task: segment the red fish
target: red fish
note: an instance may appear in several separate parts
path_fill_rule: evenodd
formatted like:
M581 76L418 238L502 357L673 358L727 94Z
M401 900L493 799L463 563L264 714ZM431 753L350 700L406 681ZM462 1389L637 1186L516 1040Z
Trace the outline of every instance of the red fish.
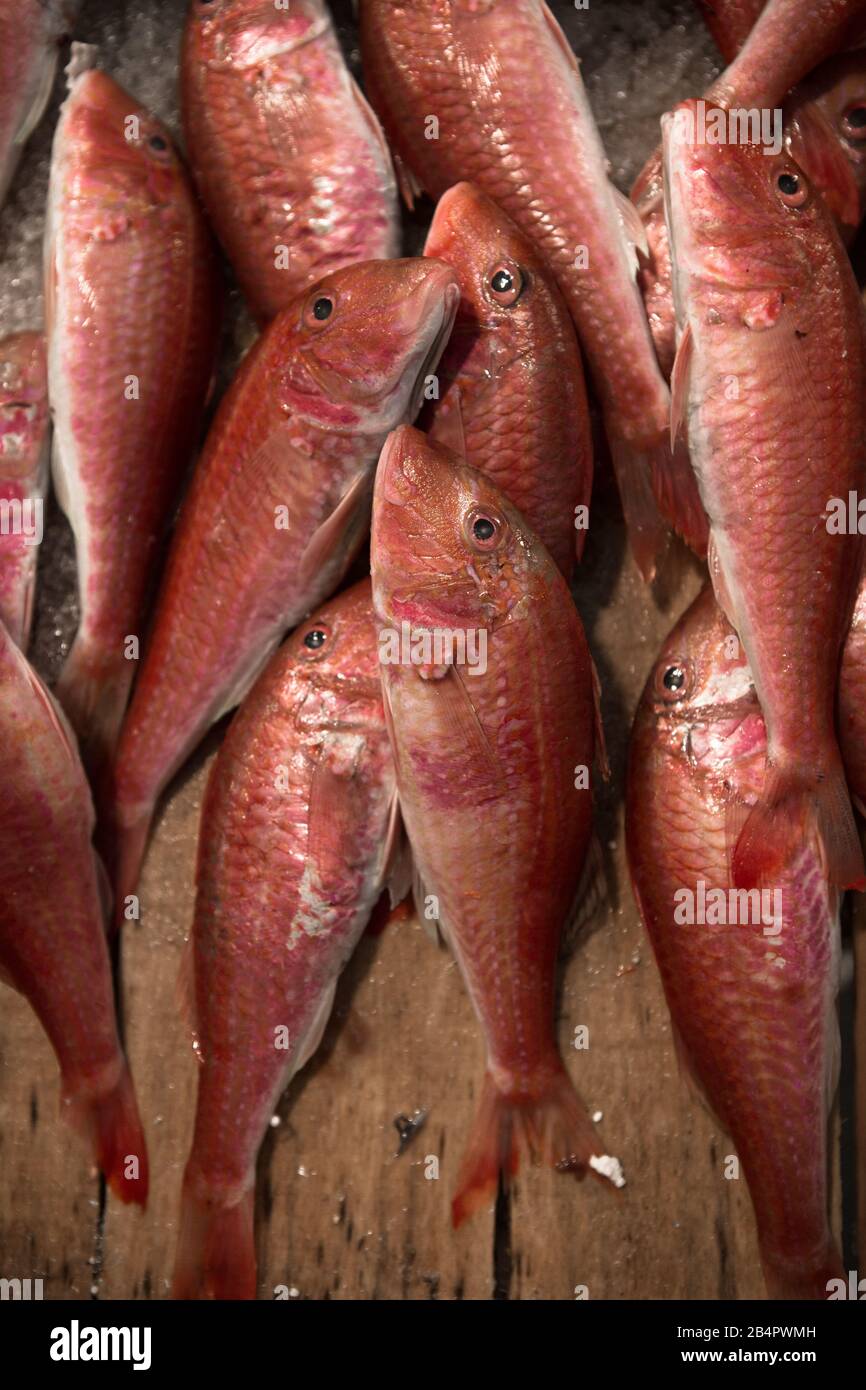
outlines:
M399 221L392 163L378 122L348 71L323 0L292 0L291 5L275 6L274 0L192 0L185 30L182 60L184 128L192 167L208 213L254 312L265 320L287 305L309 284L347 263L399 254Z
M590 775L595 739L594 673L583 630L565 581L542 545L490 479L409 427L391 434L378 465L374 498L371 561L385 702L395 759L400 805L419 875L418 911L433 905L441 930L457 957L485 1035L488 1064L475 1123L459 1175L451 1212L455 1226L493 1197L499 1179L516 1173L521 1148L581 1177L588 1169L619 1186L623 1181L618 1162L606 1153L557 1051L554 1029L556 965L561 936L575 904L591 831Z
M652 576L665 531L654 500L657 494L682 535L698 550L705 550L706 524L684 450L672 459L668 440L669 392L658 365L636 281L636 248L645 238L631 204L608 182L605 155L574 56L543 0L513 0L508 4L466 4L464 0L362 0L360 7L361 44L367 88L389 136L408 195L422 188L437 199L456 181L469 181L494 200L534 244L556 279L573 316L599 398L634 554L645 577Z
M49 422L46 377L45 339L40 333L24 332L0 340L0 619L17 645L26 651L32 620L38 547L42 538L44 501L48 478Z
M754 800L761 795L768 739L743 649L707 587L670 634L647 683L632 734L626 805L628 854L635 892L661 973L681 1058L733 1141L753 1201L766 1287L773 1298L827 1298L827 1281L844 1273L828 1224L827 1123L838 1076L839 1039L835 1008L840 947L838 894L827 883L817 842L804 839L794 844L765 893L736 893L728 872L725 812L732 798Z
M849 245L859 228L866 205L866 51L858 49L837 56L820 65L795 91L786 106L786 139L789 152L815 185L833 215L844 242Z
M866 816L866 583L861 583L842 657L838 695L838 724L839 742L851 794L862 815Z
M734 59L706 94L707 104L769 113L780 107L789 90L825 59L859 37L866 0L820 0L805 6L798 0L769 0L751 34L746 31L747 4L742 6L736 33L744 47L724 56ZM675 314L672 297L670 251L664 215L661 147L656 147L630 191L645 229L647 253L638 275L658 359L666 378L671 374L675 353ZM849 208L851 200L835 191L840 181L839 150L833 137L810 122L808 142L812 154L808 157L805 131L798 138L792 152L824 194L837 197ZM843 167L840 172L843 189L851 187Z
M75 535L81 613L78 633L56 688L92 769L103 767L114 747L135 669L127 639L141 637L147 596L172 507L196 442L218 340L220 289L212 243L187 176L163 126L104 73L88 69L73 77L54 140L46 240L46 289L50 395L55 427L54 477L58 496Z
M253 1298L257 1289L253 1221L256 1156L282 1090L318 1047L331 1011L337 981L372 912L393 862L396 797L394 774L384 717L370 586L367 579L335 599L301 627L274 656L231 725L209 779L202 812L192 946L197 1047L201 1065L193 1147L186 1168L173 1295L182 1298Z
M864 486L866 333L859 293L845 252L824 205L789 155L769 156L759 144L711 144L694 139L695 103L685 103L664 120L666 198L674 264L674 287L681 337L673 380L673 427L687 421L691 456L710 523L710 571L719 601L743 643L767 726L768 748L764 789L739 826L731 819L735 884L747 888L772 878L795 845L818 835L829 883L842 888L862 882L863 864L833 725L838 664L860 573L862 538L832 523L833 498L846 499Z
M367 531L375 463L388 430L417 413L427 375L433 371L454 319L459 293L452 271L438 261L418 259L366 262L334 272L273 320L245 359L216 416L179 517L147 647L120 742L115 769L117 826L122 840L118 873L118 902L133 892L156 798L211 725L240 702L284 634L337 588Z
M725 62L730 63L736 56L746 41L765 4L765 0L696 0L697 7L701 13Z
M585 540L592 483L592 445L580 352L566 304L533 245L491 200L469 184L458 184L440 199L426 242L425 253L447 262L456 272L462 293L454 329L440 364L441 394L427 409L423 420L432 439L453 449L494 480L546 546L567 579Z
M0 0L0 206L3 203L27 140L42 118L50 96L56 73L60 42L69 29L80 7L78 0Z
M118 1037L112 981L98 881L98 867L91 842L94 818L90 794L72 734L59 709L0 622L0 782L3 792L0 826L0 976L27 998L50 1039L61 1069L63 1107L73 1125L82 1132L112 1190L125 1202L146 1203L148 1178L146 1149L131 1079Z

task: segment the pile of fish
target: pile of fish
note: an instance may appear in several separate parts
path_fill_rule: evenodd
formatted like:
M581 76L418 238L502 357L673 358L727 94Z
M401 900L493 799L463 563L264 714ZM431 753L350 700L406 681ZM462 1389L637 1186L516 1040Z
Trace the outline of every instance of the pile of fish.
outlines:
M455 955L484 1033L488 1064L451 1207L455 1226L492 1200L526 1155L615 1190L626 1178L583 1105L556 1045L557 957L593 898L593 780L607 774L596 672L577 610L595 464L614 471L635 563L649 583L689 545L710 579L663 645L635 716L626 793L626 833L635 893L660 969L682 1060L733 1140L751 1190L769 1295L823 1298L842 1264L827 1222L827 1122L839 1072L836 1006L842 892L866 884L852 801L866 806L866 609L857 500L866 493L866 323L849 255L866 189L866 0L756 0L702 5L727 67L709 92L670 111L630 200L613 187L576 56L543 0L359 0L364 96L347 68L323 0L192 0L179 60L187 166L163 126L75 43L54 141L46 218L44 329L0 342L0 777L0 970L31 1002L58 1053L65 1103L120 1198L146 1202L146 1144L116 1026L110 930L139 915L138 882L157 803L210 728L235 710L212 769L201 813L194 918L184 983L200 1066L194 1137L183 1181L174 1296L255 1297L255 1160L281 1092L320 1044L340 974L385 891L395 906L408 894ZM77 5L52 0L0 2L0 194L45 107L62 44L74 37ZM75 536L80 610L78 632L53 695L26 662L51 428L54 487ZM223 317L224 255L260 329L203 435ZM436 202L423 256L402 260L398 193Z

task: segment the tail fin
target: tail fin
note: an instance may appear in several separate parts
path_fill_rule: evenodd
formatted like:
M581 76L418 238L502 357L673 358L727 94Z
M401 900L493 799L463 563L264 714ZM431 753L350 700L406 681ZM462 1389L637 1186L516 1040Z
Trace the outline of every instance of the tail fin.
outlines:
M257 1282L254 1237L254 1188L249 1188L233 1206L227 1206L203 1196L187 1178L184 1182L180 1228L171 1296L177 1299L256 1299Z
M90 775L97 780L102 778L114 754L135 670L135 663L124 658L122 654L113 656L108 660L76 638L56 685L55 692L78 737L83 762Z
M125 1061L118 1082L110 1091L98 1097L82 1092L73 1091L64 1098L71 1108L70 1118L74 1127L90 1144L95 1160L113 1192L124 1202L146 1206L148 1191L148 1162L146 1144L138 1111L132 1079Z
M749 810L733 805L727 824L728 844L732 847L731 870L734 886L742 889L769 886L774 875L805 842L815 838L820 846L828 882L841 889L866 887L863 858L842 765L837 761L820 781L790 767L767 765L763 790L759 802Z
M688 451L682 439L679 439L672 450L667 443L657 449L651 457L653 491L661 515L692 551L704 560L707 555L709 536L709 525Z
M535 1100L518 1099L502 1094L489 1072L485 1075L481 1098L458 1179L458 1188L452 1203L452 1223L455 1228L494 1197L501 1173L505 1183L518 1172L521 1150L528 1152L531 1158L582 1178L588 1169L617 1188L625 1185L618 1160L606 1154L592 1123L564 1068L554 1075L547 1090Z
M666 526L660 514L654 493L653 480L656 469L652 449L643 451L617 435L608 427L608 442L632 552L642 576L648 584L655 576L666 544ZM668 450L667 442L661 441L658 449Z

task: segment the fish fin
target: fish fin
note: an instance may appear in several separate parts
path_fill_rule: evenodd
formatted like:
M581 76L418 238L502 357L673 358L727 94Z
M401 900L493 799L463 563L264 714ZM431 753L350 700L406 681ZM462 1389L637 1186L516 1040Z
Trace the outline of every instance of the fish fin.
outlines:
M709 541L709 524L687 448L681 439L671 452L666 442L652 457L652 474L654 494L661 515L692 551L702 559L706 558Z
M545 1091L535 1099L514 1098L501 1093L489 1072L485 1074L480 1100L458 1178L456 1193L452 1202L452 1224L456 1229L462 1222L494 1199L501 1176L506 1188L519 1169L521 1154L583 1179L587 1171L619 1188L624 1182L617 1160L608 1157L591 1120L564 1067L554 1074Z
M573 952L585 927L607 900L609 895L603 851L597 835L592 831L577 890L561 936L560 955L566 958Z
M307 854L308 863L315 865L323 880L327 880L330 866L343 866L347 836L353 827L363 821L368 808L357 777L360 749L356 750L350 763L342 761L339 742L335 743L326 733L321 743L311 773L309 795Z
M333 1007L337 985L337 977L325 987L316 1008L314 1014L306 1031L299 1041L289 1080L302 1069L318 1049L324 1035Z
M373 474L366 470L359 473L352 482L336 507L310 538L300 560L298 570L298 580L301 585L308 584L332 557L338 542L347 536L350 550L361 541L368 521L372 496Z
M172 1298L184 1300L227 1299L254 1300L258 1291L254 1236L254 1187L249 1187L235 1204L229 1206L199 1194L185 1178L182 1196L180 1226L172 1287Z
M822 858L825 877L830 884L841 889L866 887L863 857L842 765L838 760L826 770L821 781L795 768L767 763L763 788L757 803L744 811L742 803L731 802L726 817L726 832L734 887L741 889L774 887L773 878L806 843L815 841Z
M135 671L135 663L122 657L108 659L94 652L76 637L56 684L55 692L78 737L83 762L94 781L98 782L110 764L115 750Z
M396 908L405 898L411 889L412 879L412 853L403 827L398 795L395 788L389 809L389 817L385 840L382 851L380 881L387 890L391 908Z
M666 544L666 527L660 514L654 493L651 457L652 450L646 450L614 435L609 430L608 438L612 460L632 552L641 574L647 584L653 580Z
M62 1105L67 1106L72 1125L90 1144L94 1157L110 1188L121 1201L146 1206L148 1191L148 1165L146 1143L139 1116L131 1075L124 1060L118 1083L104 1095L98 1097L81 1092L64 1092ZM131 1159L136 1159L136 1176L126 1176Z
M506 790L506 781L502 764L485 731L458 666L451 665L446 675L436 682L440 695L438 714L442 721L459 731L459 744L463 749L464 761L475 761L478 771L478 794L482 801L485 795L502 795Z
M412 885L412 894L416 915L424 933L433 944L453 949L445 924L437 917L429 918L426 911L428 898L437 896L429 893L428 888L416 867L413 874Z
M601 704L601 684L595 662L590 656L590 663L594 712L595 756L604 781L610 781L610 767L607 754Z
M707 554L707 564L715 598L729 624L736 630L737 625L736 616L736 609L727 586L715 538L711 532L709 538Z
M693 354L693 338L690 324L687 324L682 334L676 353L670 379L671 402L670 423L670 448L674 452L680 432L684 431L688 401L690 368Z
M14 146L21 147L26 143L40 122L48 104L56 76L60 49L56 49L52 58L44 64L40 73L38 88L20 126L15 133L12 142Z
M542 0L540 8L544 20L551 32L552 37L560 49L568 64L575 72L580 73L580 61L570 44L558 22L547 4Z
M423 186L415 174L396 151L392 151L393 163L399 190L405 204L410 211L414 210L416 201L424 192Z
M636 277L640 266L640 256L646 261L651 257L645 226L636 207L630 199L612 184L610 185L626 244L632 275Z
M465 459L467 455L464 420L461 389L458 380L448 385L446 394L440 399L427 432L429 438L437 444L451 449L455 453Z

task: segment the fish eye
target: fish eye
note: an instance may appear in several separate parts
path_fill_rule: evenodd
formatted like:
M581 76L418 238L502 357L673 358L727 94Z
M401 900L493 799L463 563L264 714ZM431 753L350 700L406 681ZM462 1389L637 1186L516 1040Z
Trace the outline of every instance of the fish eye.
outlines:
M783 204L788 207L797 208L804 206L808 196L808 187L805 180L801 174L788 170L779 174L776 179L776 189Z
M321 649L327 640L328 633L321 627L314 627L307 631L303 639L303 645L311 651L317 651Z
M335 303L333 296L325 294L317 294L309 302L304 314L305 321L312 326L322 323L328 320L332 314Z
M464 523L464 528L468 539L473 548L482 552L488 552L494 550L499 543L503 532L502 523L496 515L489 511L475 508L467 516Z
M146 143L147 150L161 160L166 160L170 153L170 149L168 141L161 134L156 133L147 138Z
M855 104L847 109L843 114L841 122L843 134L849 139L857 141L866 140L866 104Z
M485 279L485 289L492 302L502 307L510 308L518 301L525 287L525 279L519 267L510 261L502 261L489 271Z
M692 671L689 663L684 660L675 660L658 669L655 678L655 684L657 693L664 702L673 702L681 700L690 694L692 686Z

